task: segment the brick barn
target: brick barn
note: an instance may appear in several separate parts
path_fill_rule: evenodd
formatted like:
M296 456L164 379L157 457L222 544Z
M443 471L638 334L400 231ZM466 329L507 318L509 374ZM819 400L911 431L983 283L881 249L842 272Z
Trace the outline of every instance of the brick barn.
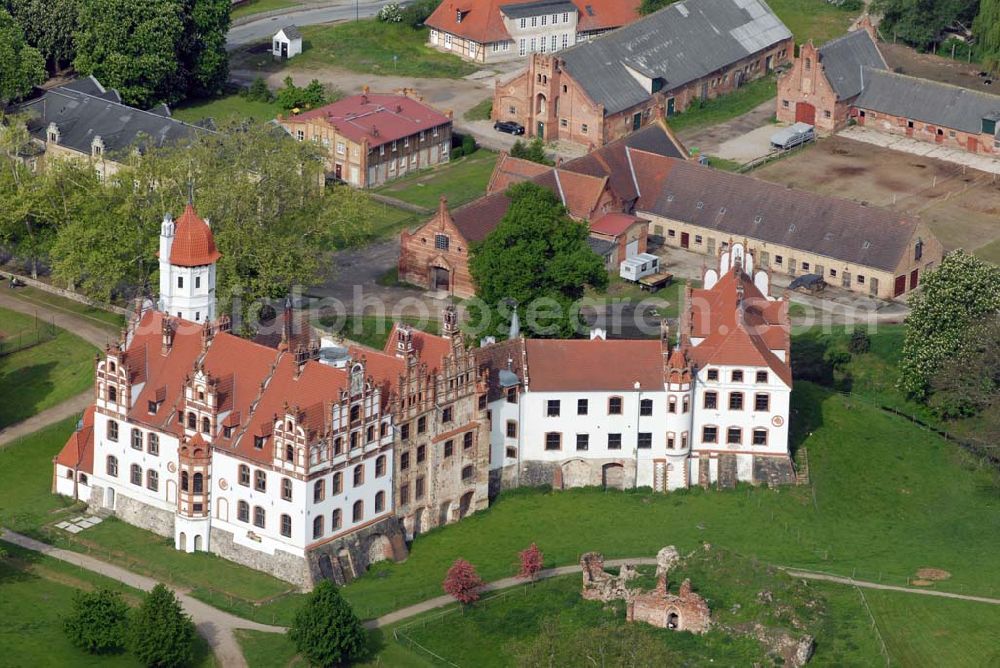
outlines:
M652 122L660 114L670 115L684 111L695 100L712 98L733 91L746 82L764 76L789 59L794 45L791 33L763 0L687 0L671 5L625 27L555 54L536 53L530 57L526 71L505 82L498 82L494 92L493 119L521 122L529 136L600 146L616 140Z
M414 230L402 232L398 274L401 280L430 289L446 292L462 297L472 297L475 290L468 268L469 246L486 238L506 213L509 202L504 192L510 184L530 180L557 193L571 216L592 226L591 242L601 241L605 252L598 252L616 266L621 253L629 251L629 244L645 250L646 229L631 216L626 216L638 196L630 167L629 148L658 156L684 159L686 150L663 123L657 123L616 143L553 168L501 154L484 197L451 211L443 197L438 211L430 220Z
M810 122L822 134L833 133L845 127L852 121L875 130L981 154L996 154L1000 149L998 126L1000 119L1000 97L969 89L892 72L878 49L875 30L866 19L857 30L819 47L810 42L802 45L790 69L779 78L776 116L780 122Z

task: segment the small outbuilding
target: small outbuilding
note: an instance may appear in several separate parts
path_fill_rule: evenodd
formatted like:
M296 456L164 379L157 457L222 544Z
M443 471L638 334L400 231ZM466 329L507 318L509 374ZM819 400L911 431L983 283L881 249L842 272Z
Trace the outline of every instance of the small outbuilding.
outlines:
M274 36L272 42L272 53L275 58L285 60L300 54L302 51L302 35L298 28L294 25L287 25L279 30Z

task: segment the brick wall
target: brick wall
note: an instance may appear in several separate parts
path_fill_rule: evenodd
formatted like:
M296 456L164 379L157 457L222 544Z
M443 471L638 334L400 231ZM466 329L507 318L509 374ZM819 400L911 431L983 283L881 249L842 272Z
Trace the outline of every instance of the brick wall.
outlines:
M851 112L859 124L887 134L903 136L948 148L989 155L1000 153L1000 149L994 146L995 139L991 134L969 133L905 117L894 116L870 110L855 107Z
M801 45L799 56L795 58L790 69L779 77L776 110L777 119L782 122L793 123L800 119L814 125L819 134L830 134L844 127L850 118L850 101L839 101L825 74L825 70L819 59L818 49L811 42Z
M444 280L448 281L446 291L459 297L470 297L475 295L475 288L467 265L469 253L466 240L455 226L447 209L447 201L442 199L439 210L432 219L412 232L405 231L401 232L398 271L399 280L429 289L435 289L434 280L441 281L439 289L444 289ZM439 247L438 235L447 237L447 249Z

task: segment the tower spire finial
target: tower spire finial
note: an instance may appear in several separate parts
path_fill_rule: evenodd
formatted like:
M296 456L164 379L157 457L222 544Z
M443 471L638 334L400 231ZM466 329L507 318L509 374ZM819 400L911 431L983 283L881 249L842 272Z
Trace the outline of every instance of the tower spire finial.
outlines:
M188 193L187 204L193 206L194 190L194 180L189 175L188 189Z

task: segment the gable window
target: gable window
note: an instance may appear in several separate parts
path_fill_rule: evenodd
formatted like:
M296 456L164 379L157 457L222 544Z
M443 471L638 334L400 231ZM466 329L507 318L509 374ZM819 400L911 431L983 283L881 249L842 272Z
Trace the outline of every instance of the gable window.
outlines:
M447 251L449 248L449 236L442 234L435 234L435 249Z
M638 432L637 447L640 449L650 449L652 446L652 434L648 432Z
M729 410L743 410L743 392L731 392L729 395Z
M755 395L755 411L765 412L769 411L769 396L770 395L766 394L759 393Z
M561 432L548 432L545 436L545 450L561 450L561 442L562 436Z
M610 397L608 401L608 415L622 415L622 397Z
M555 417L560 415L560 400L548 400L546 406L546 415L550 417Z
M589 448L589 434L576 434L576 449L579 451L587 451Z
M714 426L703 426L702 441L704 443L717 443L718 439L718 428Z
M291 537L292 528L291 521L291 517L286 514L282 514L280 524L280 532L282 536L287 537Z
M608 437L608 442L607 446L609 450L617 450L621 449L621 442L622 438L621 433L609 433L607 439Z
M727 444L734 445L741 444L741 434L742 430L738 427L729 427L727 430Z
M642 399L640 403L640 416L651 416L653 413L653 401L650 399Z

